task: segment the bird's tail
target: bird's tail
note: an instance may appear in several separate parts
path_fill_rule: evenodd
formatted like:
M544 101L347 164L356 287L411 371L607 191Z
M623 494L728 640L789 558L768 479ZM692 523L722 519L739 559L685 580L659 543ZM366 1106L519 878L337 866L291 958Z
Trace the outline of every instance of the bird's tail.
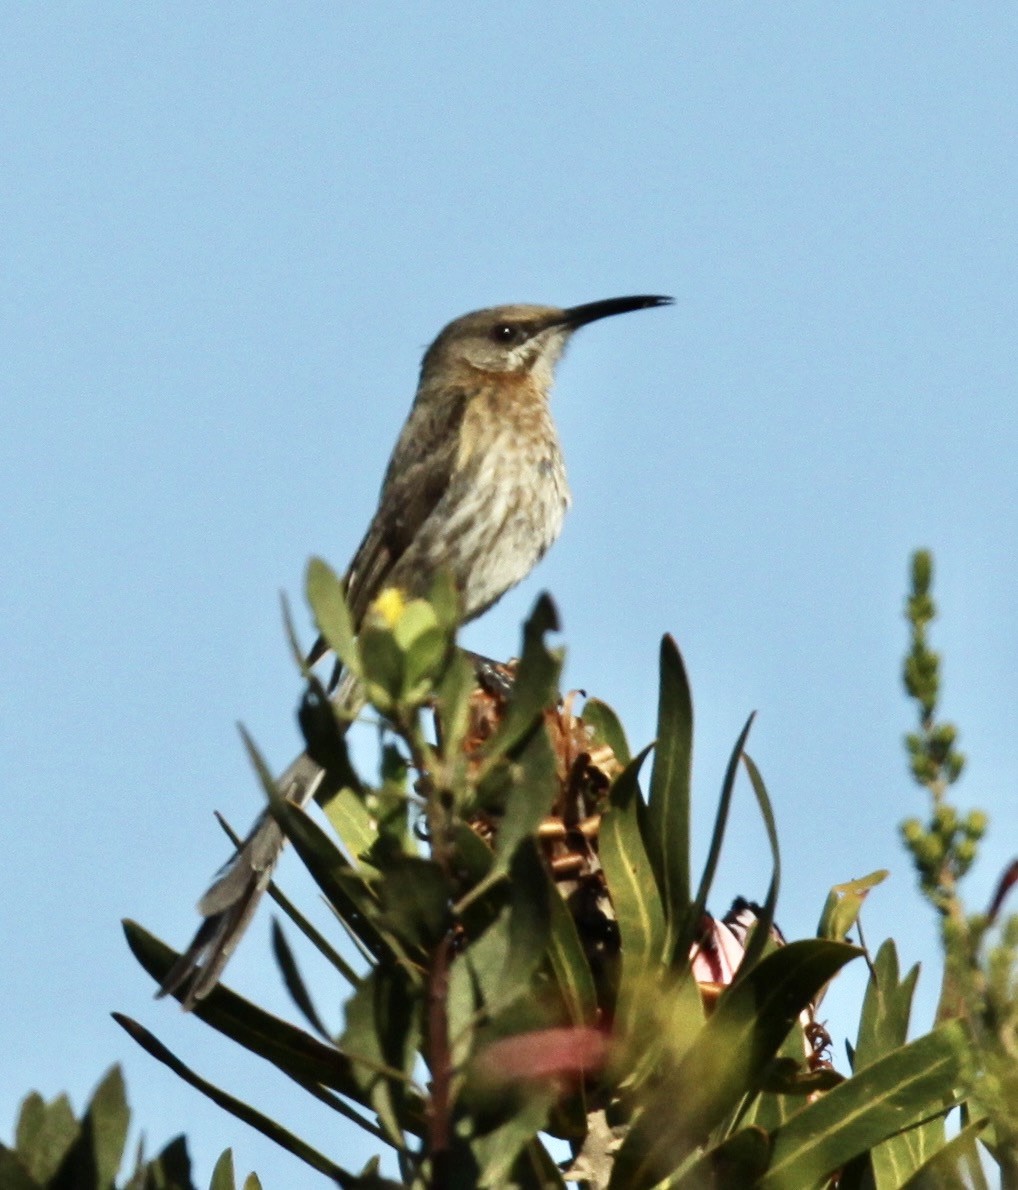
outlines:
M157 996L182 992L181 1005L189 1011L215 987L225 966L244 934L268 885L286 839L278 824L266 810L258 819L240 847L198 903L198 910L204 919L187 950L179 957L162 982ZM325 771L304 753L290 765L276 783L281 797L298 806L305 806L316 793Z

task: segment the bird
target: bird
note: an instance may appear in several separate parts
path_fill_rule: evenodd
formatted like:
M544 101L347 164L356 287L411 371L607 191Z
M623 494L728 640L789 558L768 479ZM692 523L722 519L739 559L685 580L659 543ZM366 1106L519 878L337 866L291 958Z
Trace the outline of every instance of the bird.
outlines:
M474 311L449 322L424 353L415 397L386 469L375 514L342 582L355 631L380 593L393 587L409 598L428 596L439 573L450 575L458 592L462 624L480 615L529 574L559 534L570 500L563 455L548 402L555 369L570 338L580 327L614 315L672 304L670 296L640 295L601 300L566 308L517 303ZM269 811L263 813L197 905L203 919L191 943L167 973L156 995L176 994L187 1011L212 992L254 914L286 839ZM282 774L276 783L279 795L298 806L307 805L321 784L325 771L304 752ZM353 675L336 670L331 697L349 720L363 701ZM308 655L308 665L318 662L328 648L320 637Z

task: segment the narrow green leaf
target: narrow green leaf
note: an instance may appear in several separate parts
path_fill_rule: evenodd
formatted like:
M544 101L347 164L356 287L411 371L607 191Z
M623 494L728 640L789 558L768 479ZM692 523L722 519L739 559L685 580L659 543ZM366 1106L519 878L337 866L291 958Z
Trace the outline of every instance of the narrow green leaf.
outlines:
M341 955L324 937L296 908L271 880L266 889L268 894L295 926L342 976L349 984L354 985L359 981L359 977ZM235 847L239 849L242 845L241 839L217 811L215 815L220 825Z
M490 846L462 821L456 821L453 826L452 835L454 851L454 869L458 877L467 887L471 887L483 879L490 871L494 858L494 854Z
M772 1164L759 1184L762 1188L791 1190L819 1183L858 1154L868 1150L917 1121L943 1110L944 1100L953 1094L959 1080L967 1043L963 1027L955 1020L883 1057L795 1115L775 1134Z
M457 650L452 653L438 686L437 695L437 711L440 724L442 753L446 758L459 755L469 724L470 699L475 685L474 668L462 653Z
M464 1068L473 1048L474 1036L479 1021L478 1012L479 1005L475 980L468 960L463 956L459 956L450 965L446 1001L452 1064L458 1070Z
M193 1014L215 1029L299 1080L317 1082L359 1102L363 1099L349 1062L344 1055L283 1020L253 1005L220 984L209 995L194 1006ZM178 956L175 952L135 923L126 920L123 924L129 946L141 965L159 983Z
M640 822L641 800L638 779L640 769L649 751L649 746L628 764L612 786L609 809L603 814L599 836L599 853L618 923L621 942L622 972L616 1016L618 1030L625 1036L631 1033L635 1016L640 1012L640 1000L649 993L648 980L657 972L663 952L665 932L664 915L652 867L646 852Z
M678 936L678 943L673 960L680 965L684 964L690 948L696 937L719 860L738 768L755 715L755 711L749 717L732 751L724 778L708 854L695 899L690 907L686 920Z
M255 1129L320 1173L324 1174L345 1190L356 1190L357 1179L271 1119L202 1078L185 1065L157 1039L137 1022L119 1013L113 1013L113 1019L147 1052L172 1070L179 1077L215 1103Z
M550 916L549 955L557 983L570 1021L577 1025L594 1024L597 1006L596 992L592 972L582 945L572 913L556 887L551 886L548 893Z
M326 801L335 791L346 786L362 794L363 785L352 765L347 748L346 735L350 720L355 716L363 700L361 693L348 694L343 701L342 712L329 696L316 676L312 673L307 680L307 687L298 708L297 717L304 738L307 755L325 771L324 787L318 797L318 801Z
M281 797L258 750L242 727L243 740L268 797L270 810L291 842L308 871L350 932L374 957L383 958L399 953L393 946L392 941L378 927L372 915L375 904L374 894L361 875L310 817L307 813Z
M547 732L542 723L527 741L519 757L511 766L512 781L495 845L494 873L507 869L520 842L534 834L543 819L548 815L557 790L555 759Z
M978 1161L976 1139L988 1124L988 1120L983 1118L968 1124L915 1170L906 1182L899 1184L902 1190L954 1190L958 1187L970 1187L974 1190L989 1190L987 1182Z
M586 726L593 728L596 740L610 747L615 757L623 767L631 761L631 753L622 724L615 712L609 705L598 699L592 698L585 701L581 717Z
M277 919L272 919L272 945L274 954L286 987L294 1003L314 1030L326 1041L331 1041L330 1035L322 1023L298 968L296 960Z
M316 884L354 937L376 958L402 957L399 949L374 921L375 895L361 875L333 842L304 811L274 794L269 803L271 810Z
M562 663L562 650L549 651L544 642L545 634L559 629L557 612L549 596L542 593L524 626L522 653L508 707L500 727L486 747L485 754L488 766L509 752L530 733L546 708L554 703L557 695L557 685Z
M353 623L346 601L342 582L333 570L322 559L315 557L308 564L306 579L306 594L320 632L347 669L359 676L361 669Z
M764 1087L740 1113L739 1122L744 1125L757 1125L771 1134L802 1107L802 1098L798 1095L783 1093L772 1085L773 1080L765 1076ZM797 1020L776 1054L775 1063L787 1062L798 1071L802 1071L808 1048L801 1022ZM843 1077L831 1071L821 1071L826 1076L834 1076L836 1081L841 1082ZM792 1080L793 1088L796 1080Z
M742 756L764 822L772 857L772 876L763 906L757 916L757 921L747 942L744 955L736 977L741 980L758 961L771 939L771 932L780 884L780 857L777 833L770 801L762 778L757 767L749 755L744 752Z
M281 614L286 638L295 664L303 676L307 677L310 672L307 662L308 650L301 644L295 624L289 599L284 591L280 591Z
M693 716L690 688L681 655L673 638L667 635L662 638L660 653L660 682L656 746L648 800L648 845L652 861L659 878L668 928L668 951L672 953L690 909L689 843Z

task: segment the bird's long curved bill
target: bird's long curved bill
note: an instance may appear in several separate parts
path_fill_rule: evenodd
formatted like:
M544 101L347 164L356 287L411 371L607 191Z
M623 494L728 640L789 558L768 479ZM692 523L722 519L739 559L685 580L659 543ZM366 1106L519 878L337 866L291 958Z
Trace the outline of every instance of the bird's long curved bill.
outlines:
M574 329L603 318L627 312L673 304L673 297L658 295L640 295L600 300L564 310L566 324Z

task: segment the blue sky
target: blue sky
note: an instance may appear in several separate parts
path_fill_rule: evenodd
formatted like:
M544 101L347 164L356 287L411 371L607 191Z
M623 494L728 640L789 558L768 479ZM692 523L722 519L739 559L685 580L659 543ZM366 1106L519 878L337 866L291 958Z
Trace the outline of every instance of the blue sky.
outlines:
M118 930L129 915L178 945L191 936L194 901L226 852L211 810L243 826L261 802L233 726L240 718L279 768L295 750L297 682L279 623L278 591L299 600L306 557L320 552L341 569L360 538L413 390L421 350L450 317L507 300L567 305L626 293L674 293L675 307L613 319L580 332L561 368L554 401L575 498L563 537L534 576L465 634L470 646L499 657L515 651L519 623L540 589L553 591L565 626L569 682L614 703L637 745L653 738L658 637L671 630L685 654L695 692L698 853L701 857L727 752L750 710L760 712L750 743L774 799L786 871L778 918L789 936L811 933L830 884L885 866L894 874L866 907L867 939L896 935L905 960L936 964L935 931L895 838L899 819L924 807L908 781L899 738L911 719L898 679L907 555L918 544L935 549L948 715L958 721L970 763L958 800L989 809L993 825L971 893L979 906L1013 850L1018 662L1014 581L1018 524L1015 291L1018 279L1015 10L997 5L732 6L652 3L641 6L408 4L7 6L0 36L0 316L3 325L0 466L5 691L0 739L7 858L0 872L0 1010L5 1026L0 1135L9 1137L17 1102L32 1087L82 1100L110 1061L124 1062L132 1105L153 1146L185 1129L202 1179L225 1144L270 1187L320 1184L134 1048L107 1016L115 1008L139 1018L194 1067L339 1154L333 1117L293 1102L285 1085L152 995ZM715 897L762 896L768 879L764 836L743 788ZM288 1012L260 922L230 969L230 982L270 1007ZM857 972L826 1003L833 1034L853 1030L863 981ZM929 1019L936 983L929 969L920 982L920 1019ZM314 902L292 862L283 883Z

